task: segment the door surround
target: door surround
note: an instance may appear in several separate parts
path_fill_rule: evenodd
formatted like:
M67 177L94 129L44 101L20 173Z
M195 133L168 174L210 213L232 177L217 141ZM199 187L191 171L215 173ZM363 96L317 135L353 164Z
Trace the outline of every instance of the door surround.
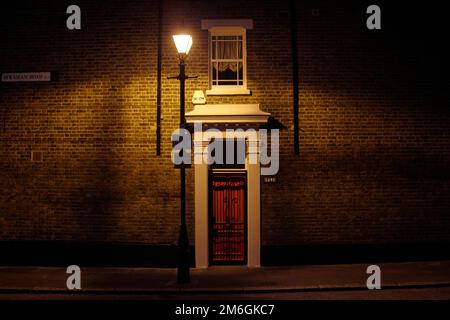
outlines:
M255 135L247 135L243 132L236 131L232 136L238 139L244 138L246 142L246 152L244 169L247 173L247 267L260 267L260 259L261 235L260 186L259 133ZM208 158L208 148L209 140L207 135L202 133L193 135L194 151L194 160L195 194L194 198L195 204L195 262L197 268L207 268L209 264L209 237L208 222L209 206L208 201L209 189L209 164L204 160ZM245 105L196 105L193 111L185 113L187 123L194 124L200 122L204 124L238 124L252 126L266 123L270 114L259 110L259 104ZM222 130L222 138L230 138L230 134Z

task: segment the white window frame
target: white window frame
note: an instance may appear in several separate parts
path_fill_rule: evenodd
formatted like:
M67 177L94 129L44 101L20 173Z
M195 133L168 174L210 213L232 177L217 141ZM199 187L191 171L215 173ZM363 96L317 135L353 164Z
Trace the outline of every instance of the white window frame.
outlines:
M252 93L247 87L247 45L246 30L253 28L253 20L202 20L202 29L208 29L208 64L209 86L209 90L205 90L207 95L248 95ZM236 36L242 36L242 51L243 85L212 85L212 36L229 36L231 35Z

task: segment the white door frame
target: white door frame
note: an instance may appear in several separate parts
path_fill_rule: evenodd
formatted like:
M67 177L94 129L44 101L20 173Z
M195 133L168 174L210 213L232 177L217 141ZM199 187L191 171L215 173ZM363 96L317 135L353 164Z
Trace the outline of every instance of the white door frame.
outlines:
M197 268L206 268L209 266L208 215L208 198L209 186L208 173L209 167L205 160L207 156L207 146L209 142L204 140L203 135L194 135L194 151L194 157L203 159L200 164L198 160L194 162L195 178L195 259ZM260 267L260 248L261 244L260 229L260 174L259 151L259 134L255 140L247 140L245 167L247 174L247 267Z

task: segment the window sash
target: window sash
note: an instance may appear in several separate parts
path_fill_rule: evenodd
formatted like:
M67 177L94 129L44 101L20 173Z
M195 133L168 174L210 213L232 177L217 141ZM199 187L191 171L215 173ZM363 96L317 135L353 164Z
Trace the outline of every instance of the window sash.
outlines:
M233 89L231 88L243 89L247 89L247 81L246 77L247 73L246 62L246 31L244 28L220 29L213 28L215 29L209 31L209 73L210 75L209 80L211 89L215 88L219 89L220 88ZM222 59L218 58L218 43L227 43L229 42L233 42L237 43L236 47L237 49L236 58L230 58ZM236 79L232 79L220 78L219 63L233 63L237 65L236 70ZM219 38L217 37L232 37L235 39Z
M216 40L212 39L211 42L211 58L214 59L218 59L222 60L229 59L243 59L243 50L244 42L241 40ZM229 43L233 43L235 44L235 48L228 48L223 44L227 44L225 43L231 44ZM220 58L219 52L222 56L227 54L229 54L234 57L230 57ZM235 52L233 52L233 49L235 49Z
M212 77L211 82L213 86L221 85L220 83L222 83L222 85L229 85L224 83L230 82L228 83L233 83L238 86L242 86L244 85L243 62L240 60L227 60L227 62L231 62L235 64L236 66L236 71L230 70L236 73L236 78L232 79L228 78L224 78L219 76L220 72L224 72L228 69L228 68L222 71L220 71L219 64L220 63L224 61L222 60L217 60L219 61L214 61L211 63L211 67Z

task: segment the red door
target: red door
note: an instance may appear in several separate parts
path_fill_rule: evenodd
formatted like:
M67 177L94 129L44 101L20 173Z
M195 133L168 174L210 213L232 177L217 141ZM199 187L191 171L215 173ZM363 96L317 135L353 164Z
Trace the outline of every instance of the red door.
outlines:
M212 171L211 175L210 196L210 264L246 264L246 176L245 172L218 172Z

